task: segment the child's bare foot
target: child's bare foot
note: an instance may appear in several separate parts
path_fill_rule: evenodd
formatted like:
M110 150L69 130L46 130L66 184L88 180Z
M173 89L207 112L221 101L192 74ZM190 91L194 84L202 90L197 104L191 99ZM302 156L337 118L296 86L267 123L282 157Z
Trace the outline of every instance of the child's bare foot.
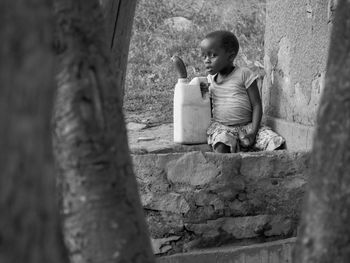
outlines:
M214 148L214 151L217 153L230 153L231 151L230 152L230 147L223 143L220 143L220 142L216 144Z

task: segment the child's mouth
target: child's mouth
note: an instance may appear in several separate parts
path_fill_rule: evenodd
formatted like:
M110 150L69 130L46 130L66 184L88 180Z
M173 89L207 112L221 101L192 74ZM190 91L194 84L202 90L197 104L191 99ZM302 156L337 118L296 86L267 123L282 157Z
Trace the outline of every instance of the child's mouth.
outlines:
M207 67L206 70L208 73L212 73L213 71L214 70L210 67Z

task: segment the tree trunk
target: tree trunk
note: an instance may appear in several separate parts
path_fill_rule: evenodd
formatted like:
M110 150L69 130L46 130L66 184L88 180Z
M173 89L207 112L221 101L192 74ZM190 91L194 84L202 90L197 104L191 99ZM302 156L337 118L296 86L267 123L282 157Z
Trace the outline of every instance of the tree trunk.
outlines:
M134 16L135 9L137 1L113 0L100 0L105 18L106 28L106 32L107 40L112 52L112 70L117 82L125 83L126 70L126 66L128 57L129 49L129 44L131 35L130 33L132 29L132 24L129 18ZM124 96L124 85L118 87L122 99ZM126 9L129 12L125 12Z
M309 189L304 210L301 231L294 256L294 263L310 263L314 262L321 263L331 262L344 263L350 262L350 163L350 34L350 0L340 0L337 9L331 39L327 68L325 90L321 101L318 115L317 128L311 157Z
M56 13L58 24L58 34L63 42L61 45L64 51L61 55L58 79L58 88L54 114L55 130L54 142L56 159L62 180L63 194L63 212L65 219L65 236L74 262L154 262L146 225L138 193L136 180L133 173L120 97L118 90L123 84L122 79L114 79L110 65L110 53L105 41L103 16L97 0L56 0ZM118 26L131 27L127 24L133 20L133 10L121 9L120 14L129 14L128 20L118 20ZM120 36L120 41L126 45L130 44ZM124 70L126 65L122 64L119 70Z
M0 262L9 263L67 263L68 259L63 243L55 190L56 185L53 169L50 133L50 123L53 95L55 86L53 76L53 55L51 49L52 15L49 1L43 0L1 0L0 5L0 37L1 41L0 56L0 116L1 120L0 137L0 240Z

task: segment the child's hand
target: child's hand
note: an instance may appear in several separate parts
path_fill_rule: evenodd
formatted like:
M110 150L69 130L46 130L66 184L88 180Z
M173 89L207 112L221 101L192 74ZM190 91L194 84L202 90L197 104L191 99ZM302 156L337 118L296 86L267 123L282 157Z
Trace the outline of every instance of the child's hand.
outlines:
M247 133L247 134L240 137L240 142L243 147L249 147L253 145L255 141L256 134L252 133Z

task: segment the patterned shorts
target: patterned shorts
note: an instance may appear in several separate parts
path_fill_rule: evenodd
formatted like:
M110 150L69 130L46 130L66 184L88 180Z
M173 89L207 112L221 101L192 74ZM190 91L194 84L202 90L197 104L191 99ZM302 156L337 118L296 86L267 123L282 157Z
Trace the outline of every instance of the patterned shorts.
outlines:
M230 147L230 152L249 151L262 151L264 150L269 151L274 150L280 148L284 144L285 140L284 138L273 131L270 127L266 126L261 126L257 133L255 142L252 147L247 148L241 145L240 138L242 137L251 131L252 127L251 123L244 125L227 126L222 124L218 122L212 122L207 131L208 139L208 143L214 149L217 143L222 143Z

